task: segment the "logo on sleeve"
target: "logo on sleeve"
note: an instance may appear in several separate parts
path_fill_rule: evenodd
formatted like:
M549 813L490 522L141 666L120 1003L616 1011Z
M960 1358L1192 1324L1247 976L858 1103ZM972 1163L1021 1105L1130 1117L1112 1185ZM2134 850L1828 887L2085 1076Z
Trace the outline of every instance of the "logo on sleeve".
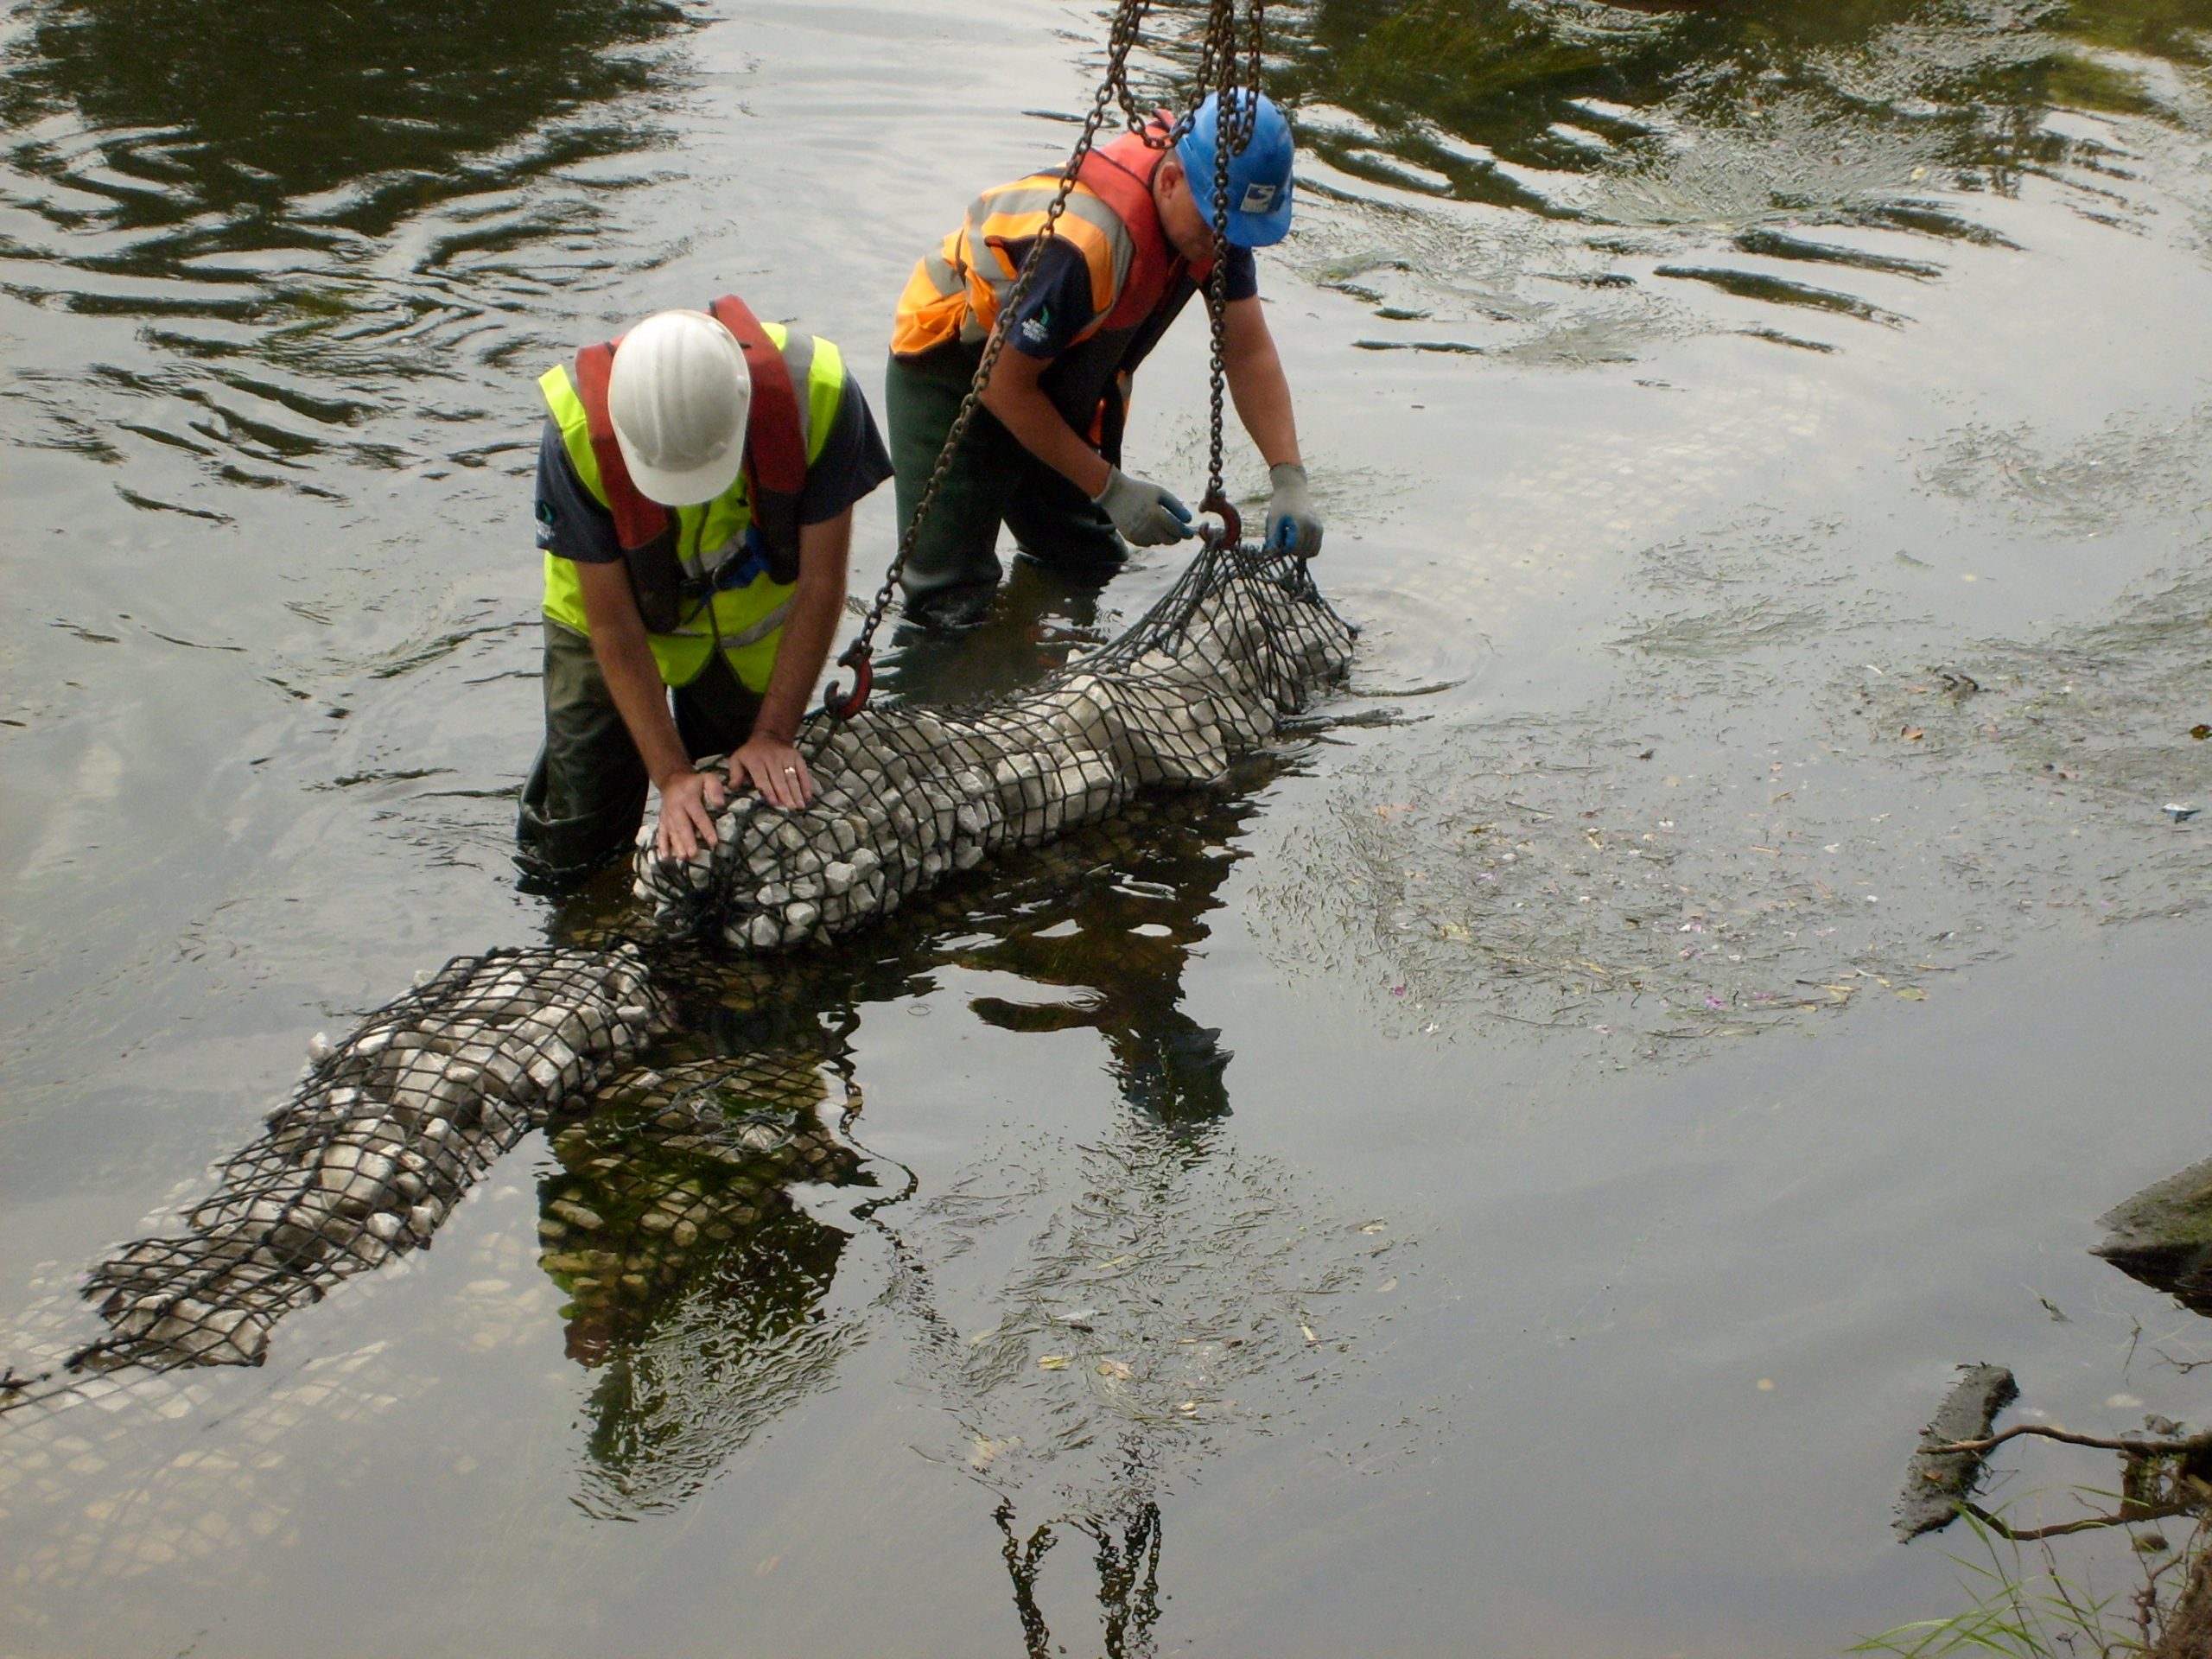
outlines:
M1049 337L1049 308L1041 308L1037 315L1026 319L1021 322L1020 331L1024 340L1033 345L1043 345Z
M1272 210L1280 187L1274 184L1252 183L1247 185L1238 211L1245 213L1256 214L1265 213Z

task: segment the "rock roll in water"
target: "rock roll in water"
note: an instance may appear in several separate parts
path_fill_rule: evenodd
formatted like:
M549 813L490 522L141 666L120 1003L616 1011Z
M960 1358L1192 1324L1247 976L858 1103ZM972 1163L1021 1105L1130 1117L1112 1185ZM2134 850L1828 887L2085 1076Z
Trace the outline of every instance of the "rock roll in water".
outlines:
M428 1243L446 1214L489 1166L562 1103L586 1097L636 1057L650 1036L667 1028L666 1011L634 946L607 952L538 949L458 957L334 1045L320 1035L310 1043L308 1075L270 1116L266 1132L219 1167L217 1190L188 1215L188 1234L138 1240L93 1270L86 1290L116 1333L81 1352L76 1360L159 1364L259 1363L275 1320L345 1276Z
M684 865L640 855L637 886L662 934L704 934L747 952L771 951L845 932L895 910L907 896L1002 851L1036 847L1110 815L1139 787L1211 782L1348 664L1354 632L1324 601L1302 563L1288 556L1209 548L1128 632L1030 690L959 714L892 706L839 726L817 715L804 734L820 793L809 810L787 815L739 796L719 816L720 842ZM86 1288L115 1334L79 1351L72 1363L259 1363L276 1320L345 1276L428 1243L448 1212L491 1163L558 1109L580 1106L633 1060L669 1017L634 945L611 951L512 950L458 959L334 1045L319 1034L309 1045L310 1071L260 1137L219 1167L218 1190L188 1214L188 1234L137 1241L94 1269ZM580 1242L579 1286L603 1264ZM584 1231L581 1201L554 1216ZM709 1224L671 1211L668 1229Z
M896 910L907 897L1007 850L1036 847L1110 815L1137 787L1204 785L1273 736L1282 716L1303 709L1312 689L1346 668L1354 632L1323 601L1302 563L1288 556L1205 549L1176 585L1123 635L1029 690L961 713L891 706L838 726L817 715L802 736L818 792L806 810L785 813L749 793L734 796L716 816L717 842L684 862L664 862L653 855L654 825L641 830L635 889L664 935L708 935L741 952L769 952L842 934Z

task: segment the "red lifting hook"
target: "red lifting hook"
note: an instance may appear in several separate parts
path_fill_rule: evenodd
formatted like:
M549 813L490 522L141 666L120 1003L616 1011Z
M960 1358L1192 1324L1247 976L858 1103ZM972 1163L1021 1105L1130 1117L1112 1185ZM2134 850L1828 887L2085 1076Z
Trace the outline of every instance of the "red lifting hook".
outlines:
M854 690L848 695L834 679L825 690L823 710L840 722L849 721L861 713L869 699L873 686L872 648L863 641L855 641L838 659L838 665L855 670Z
M1216 545L1233 548L1243 541L1241 514L1219 492L1210 492L1200 505L1200 513L1216 513L1222 519L1222 528Z

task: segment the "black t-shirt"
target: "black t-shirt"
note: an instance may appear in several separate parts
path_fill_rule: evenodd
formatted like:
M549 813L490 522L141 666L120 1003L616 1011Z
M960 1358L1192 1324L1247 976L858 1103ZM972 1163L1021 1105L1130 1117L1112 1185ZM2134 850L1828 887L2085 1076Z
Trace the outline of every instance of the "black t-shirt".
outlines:
M1049 361L1062 356L1095 321L1090 266L1073 242L1055 236L1039 256L1040 266L1024 302L1014 314L1008 338L1014 347L1026 356ZM1253 251L1231 245L1227 251L1226 298L1231 302L1255 296L1258 289ZM1007 250L1019 262L1028 251L1019 246Z
M834 519L893 474L893 465L861 391L848 371L836 418L817 456L808 467L797 514L802 525ZM549 416L543 423L537 477L537 547L578 563L613 563L622 556L611 512L591 495L574 469L558 423Z

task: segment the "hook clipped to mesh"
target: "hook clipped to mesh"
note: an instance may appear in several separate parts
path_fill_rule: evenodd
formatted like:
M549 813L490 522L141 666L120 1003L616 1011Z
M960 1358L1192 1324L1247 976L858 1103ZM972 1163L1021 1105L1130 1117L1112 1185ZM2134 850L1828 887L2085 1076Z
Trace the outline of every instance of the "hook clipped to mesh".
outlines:
M866 708L873 689L872 647L865 638L856 639L837 659L838 666L854 670L854 683L849 693L834 678L825 689L823 711L840 723L853 720Z
M1243 539L1241 514L1222 490L1215 488L1200 502L1200 512L1216 514L1221 521L1218 526L1210 524L1200 527L1199 534L1205 545L1224 549L1239 547Z

